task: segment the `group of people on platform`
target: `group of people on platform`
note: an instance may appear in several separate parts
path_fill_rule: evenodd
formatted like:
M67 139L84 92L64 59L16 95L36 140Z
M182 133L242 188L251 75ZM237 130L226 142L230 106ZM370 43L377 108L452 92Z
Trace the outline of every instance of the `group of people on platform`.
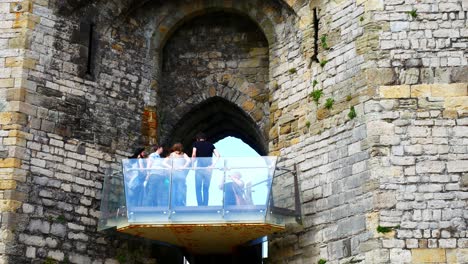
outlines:
M138 149L130 159L138 159L133 163L135 172L129 179L127 176L127 189L130 206L159 206L163 207L168 206L170 197L172 206L185 206L187 189L186 178L191 166L195 166L196 159L195 182L195 192L198 206L207 206L209 198L209 191L212 173L212 169L215 165L220 157L219 153L213 144L207 140L204 133L200 133L196 135L196 140L193 144L191 159L183 150L183 144L177 143L172 146L170 154L163 158L162 154L164 150L163 146L157 145L152 147L152 153L148 155L144 149ZM244 184L238 171L229 176L233 182L226 183L222 182L219 186L221 190L224 186L229 187L225 195L226 203L243 204L245 199L241 196L243 192ZM171 197L169 194L169 185L172 189ZM167 174L170 169L171 175Z

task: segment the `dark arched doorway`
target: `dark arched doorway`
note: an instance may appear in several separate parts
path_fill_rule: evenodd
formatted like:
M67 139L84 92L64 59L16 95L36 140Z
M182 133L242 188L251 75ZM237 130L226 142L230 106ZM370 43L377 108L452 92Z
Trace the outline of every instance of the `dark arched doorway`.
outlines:
M210 141L215 142L229 136L239 138L261 155L267 155L267 149L265 140L258 129L255 123L245 112L234 104L220 97L213 97L198 105L189 112L175 125L171 139L172 142L181 142L186 150L189 150L197 132L204 132Z

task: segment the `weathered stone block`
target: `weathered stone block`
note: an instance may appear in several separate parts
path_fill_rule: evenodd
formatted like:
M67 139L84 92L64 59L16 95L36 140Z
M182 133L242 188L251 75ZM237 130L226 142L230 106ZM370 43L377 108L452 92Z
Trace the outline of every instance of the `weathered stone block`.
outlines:
M454 84L435 84L431 85L431 90L432 96L437 97L454 97L467 96L468 94L468 84L464 83L456 83Z
M445 99L444 106L447 109L466 110L468 110L468 96L462 96L458 97L450 97Z
M371 69L367 69L366 72L366 79L369 85L386 85L393 84L396 80L396 75L393 69L391 68L383 68L381 69L373 68Z
M21 160L16 158L7 158L5 159L0 159L0 168L20 168L21 166Z
M447 169L449 173L464 172L468 172L468 160L461 160L457 161L451 161L447 162Z
M458 249L447 249L446 252L447 263L453 264L460 263L468 263L468 249L464 248L460 248Z
M17 185L15 180L0 180L0 190L9 190L16 189L16 187Z
M445 249L412 249L411 251L412 255L411 259L413 263L445 263L446 261L446 254Z
M5 212L15 212L17 209L21 207L22 203L23 202L12 200L0 200L0 211Z
M9 88L14 86L14 79L12 78L2 78L4 79L0 79L0 88Z
M432 88L431 85L423 84L421 85L412 85L411 88L411 96L412 98L423 97L430 97Z
M390 249L390 259L391 263L411 263L411 251L402 249L394 248L392 249Z
M411 94L410 86L408 85L396 85L394 86L380 86L379 89L379 95L383 98L409 98Z
M445 162L439 161L424 161L422 162L418 162L416 165L416 172L419 173L423 174L426 173L442 173L445 169Z
M468 187L468 173L464 173L461 178L461 185L464 187Z

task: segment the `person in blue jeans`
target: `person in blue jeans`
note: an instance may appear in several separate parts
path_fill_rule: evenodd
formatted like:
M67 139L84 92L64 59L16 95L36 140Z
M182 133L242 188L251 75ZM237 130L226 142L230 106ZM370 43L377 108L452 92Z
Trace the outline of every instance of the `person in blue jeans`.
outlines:
M197 199L198 206L207 206L209 198L209 189L211 180L212 168L216 163L220 156L214 145L210 142L206 140L206 135L203 133L198 133L196 137L196 142L194 142L192 152L192 159L200 158L202 159L197 159L197 166L198 168L195 173L195 191ZM212 158L213 154L216 157L214 161Z
M145 176L146 174L144 165L147 157L147 155L144 148L139 148L133 156L129 157L129 161L127 167L127 168L131 172L127 175L131 175L127 184L128 187L126 191L128 192L128 206L141 206L143 201Z
M163 146L159 145L154 145L153 150L154 152L149 155L147 165L148 173L146 179L146 189L145 196L143 200L143 206L155 206L166 207L168 206L169 188L169 170L165 169L162 165L162 160L161 155L164 150Z
M188 171L187 169L191 161L188 155L183 152L183 146L180 142L173 145L171 154L165 160L165 165L172 168L172 198L171 200L172 206L186 206L186 178Z

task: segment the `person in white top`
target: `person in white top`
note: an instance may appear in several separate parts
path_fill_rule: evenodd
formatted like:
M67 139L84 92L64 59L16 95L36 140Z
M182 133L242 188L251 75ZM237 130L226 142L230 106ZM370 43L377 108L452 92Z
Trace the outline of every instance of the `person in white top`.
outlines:
M183 147L181 143L175 143L171 149L172 151L168 158L163 162L168 166L172 165L172 197L171 201L173 206L186 206L186 177L189 170L189 166L191 161L187 154L183 152Z

